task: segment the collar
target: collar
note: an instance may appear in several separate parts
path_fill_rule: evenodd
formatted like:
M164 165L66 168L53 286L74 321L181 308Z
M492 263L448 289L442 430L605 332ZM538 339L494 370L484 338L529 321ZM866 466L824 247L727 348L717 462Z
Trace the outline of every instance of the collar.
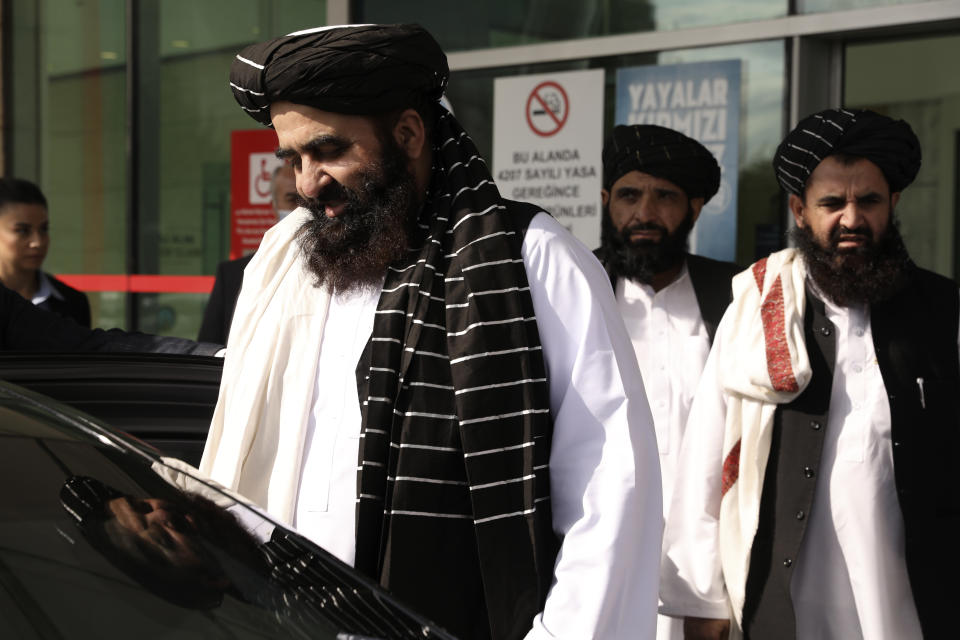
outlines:
M39 286L31 301L34 305L38 305L44 302L51 297L62 301L65 297L53 286L49 277L42 271L38 271L38 280Z
M641 282L637 280L624 278L619 278L623 283L623 297L628 300L651 299L657 296L667 295L674 289L681 285L684 280L689 280L689 274L687 262L685 259L682 266L675 279L659 291L654 291L652 285Z
M823 305L823 313L834 322L834 319L848 314L854 317L868 317L869 306L865 304L861 304L850 306L842 306L838 305L828 296L822 291L812 277L808 272L806 276L806 287L814 299Z

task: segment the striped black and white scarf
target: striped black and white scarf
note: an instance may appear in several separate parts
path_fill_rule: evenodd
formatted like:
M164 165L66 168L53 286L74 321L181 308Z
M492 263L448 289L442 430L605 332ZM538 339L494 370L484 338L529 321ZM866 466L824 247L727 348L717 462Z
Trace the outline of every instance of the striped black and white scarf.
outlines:
M436 126L432 186L419 221L422 243L405 264L389 268L377 309L372 336L357 371L363 423L358 476L357 546L356 566L462 637L523 638L542 606L550 584L557 544L551 527L548 466L551 437L548 385L534 310L520 251L526 226L538 209L503 200L472 140L452 115L443 110Z

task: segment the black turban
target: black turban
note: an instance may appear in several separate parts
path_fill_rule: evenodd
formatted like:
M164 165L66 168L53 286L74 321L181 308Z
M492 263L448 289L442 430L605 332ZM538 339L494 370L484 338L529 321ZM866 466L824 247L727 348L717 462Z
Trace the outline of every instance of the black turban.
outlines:
M891 192L900 192L915 179L921 164L921 151L919 142L909 124L902 120L895 120L868 110L827 109L801 120L779 146L773 160L774 171L781 186L790 193L800 196L810 175L823 159L833 154L865 158L879 167L887 180Z
M442 95L449 76L446 57L435 39L418 24L331 27L309 30L248 46L235 57L230 71L230 86L239 105L260 123L270 126L270 103L288 101L332 112L356 115L370 115L437 101Z
M605 143L602 156L604 189L609 190L620 177L632 171L638 171L670 181L682 189L689 198L703 197L707 202L719 189L721 170L715 158L701 143L674 130L654 125L618 125Z

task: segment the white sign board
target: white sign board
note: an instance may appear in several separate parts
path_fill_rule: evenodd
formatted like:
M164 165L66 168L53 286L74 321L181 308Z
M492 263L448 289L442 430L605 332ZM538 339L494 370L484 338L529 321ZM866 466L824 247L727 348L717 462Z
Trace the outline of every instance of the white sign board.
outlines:
M604 81L603 69L497 78L494 87L494 114L493 159L494 177L502 195L509 199L529 202L543 207L591 249L599 246L601 209Z

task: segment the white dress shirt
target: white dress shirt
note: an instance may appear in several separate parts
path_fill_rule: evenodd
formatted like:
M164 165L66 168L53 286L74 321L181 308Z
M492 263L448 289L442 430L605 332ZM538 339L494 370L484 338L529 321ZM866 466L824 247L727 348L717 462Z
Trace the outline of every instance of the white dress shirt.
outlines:
M521 252L529 283L548 375L551 411L554 427L551 453L551 499L554 530L563 540L554 571L554 581L542 613L536 617L527 638L652 638L654 633L662 517L661 490L654 429L636 362L605 273L592 254L547 214L537 214L527 230ZM350 297L333 297L324 332L294 527L352 565L355 554L355 502L360 420L355 368L371 330L379 292L370 290Z
M661 468L665 511L669 505L681 440L694 393L710 349L710 343L686 264L675 280L659 291L637 281L619 278L616 287L616 298L637 358L654 421Z
M889 403L874 349L868 308L843 308L826 301L826 315L836 328L836 356L827 423L813 504L790 586L799 640L898 639L921 638L920 626L906 571L903 521L895 488ZM704 469L703 473L685 475L677 479L664 539L664 552L675 568L661 576L662 614L726 619L729 611L720 568L718 536L725 403L718 377L717 354L723 347L719 329L691 410L679 462L685 468Z
M355 521L357 474L361 412L357 392L356 367L372 332L380 290L369 288L350 296L335 295L330 305L322 339L312 403L313 409L309 418L294 526L312 540L352 567L355 560Z
M697 385L710 349L710 343L686 264L676 278L658 292L652 286L620 277L616 285L616 299L634 348L653 416L656 432L662 478L665 517L670 503L684 427ZM657 640L682 640L682 620L660 615L657 622Z
M841 308L825 300L826 314L836 330L836 359L829 409L813 505L791 583L791 595L796 613L798 639L841 640L863 638L883 640L922 638L920 626L909 583L904 552L904 527L895 487L889 402L874 349L868 308Z

